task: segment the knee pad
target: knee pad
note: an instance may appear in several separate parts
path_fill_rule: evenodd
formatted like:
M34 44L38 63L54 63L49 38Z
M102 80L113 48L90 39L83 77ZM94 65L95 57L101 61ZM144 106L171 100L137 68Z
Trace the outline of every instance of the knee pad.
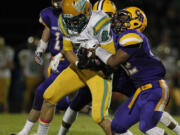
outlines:
M165 133L166 133L164 129L157 127L155 127L151 129L147 131L146 130L146 135L165 135Z
M115 119L113 119L111 125L111 130L116 133L125 133L126 132L128 128L127 129L126 124L119 121ZM127 133L127 135L128 135L128 134Z

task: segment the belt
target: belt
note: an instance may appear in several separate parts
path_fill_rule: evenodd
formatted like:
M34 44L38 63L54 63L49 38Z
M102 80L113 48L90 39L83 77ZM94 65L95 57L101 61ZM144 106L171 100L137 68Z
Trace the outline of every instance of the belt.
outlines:
M64 58L60 58L60 61L64 61L66 59ZM54 58L54 57L53 55L51 58L51 62Z
M138 88L135 93L129 105L128 106L129 109L131 109L135 102L137 98L141 92L149 89L153 87L152 83L147 83L149 84L146 84Z

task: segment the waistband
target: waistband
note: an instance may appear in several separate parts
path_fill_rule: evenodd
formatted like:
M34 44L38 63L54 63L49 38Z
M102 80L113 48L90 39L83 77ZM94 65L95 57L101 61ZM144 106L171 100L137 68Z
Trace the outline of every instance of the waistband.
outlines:
M66 59L62 57L61 59L60 57L60 61L64 61ZM51 62L54 58L54 57L53 55L50 59Z
M137 98L142 91L149 90L153 88L160 88L161 87L160 83L162 82L159 82L163 80L164 79L160 80L152 81L151 83L148 83L141 86L138 88L133 96L133 97L129 105L128 106L129 109L131 109L135 102Z

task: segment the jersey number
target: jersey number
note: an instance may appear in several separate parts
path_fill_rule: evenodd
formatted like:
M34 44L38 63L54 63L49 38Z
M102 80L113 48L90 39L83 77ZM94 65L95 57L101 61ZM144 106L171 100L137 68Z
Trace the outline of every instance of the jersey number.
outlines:
M122 68L124 69L128 76L130 76L138 72L138 69L136 67L132 67L131 63L127 62L126 61L125 65L121 65Z
M102 41L107 41L108 39L108 31L103 31L102 34Z
M56 36L55 41L54 49L58 51L60 50L60 39L59 41L60 37L60 32L56 32L55 35Z

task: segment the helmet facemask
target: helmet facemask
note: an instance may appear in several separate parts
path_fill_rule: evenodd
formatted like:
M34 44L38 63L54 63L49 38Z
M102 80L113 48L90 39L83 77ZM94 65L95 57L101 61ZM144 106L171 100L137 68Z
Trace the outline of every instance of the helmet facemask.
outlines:
M124 10L120 10L122 11L119 11L113 16L112 21L112 26L111 26L113 30L116 34L121 35L119 34L127 30L130 26L131 14L128 12Z
M88 23L89 19L83 14L80 14L80 15L72 17L69 17L65 15L63 15L63 19L66 25L66 26L68 29L73 31L76 32L80 33L85 27Z

